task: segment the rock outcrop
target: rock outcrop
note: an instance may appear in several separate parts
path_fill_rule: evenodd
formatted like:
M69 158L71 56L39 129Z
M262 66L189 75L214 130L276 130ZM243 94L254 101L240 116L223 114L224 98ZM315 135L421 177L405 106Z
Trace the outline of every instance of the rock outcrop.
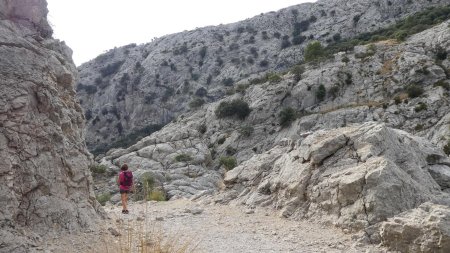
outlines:
M204 191L208 191L212 192L222 180L221 174L216 171L211 169L212 157L209 149L205 142L201 139L201 134L190 126L177 126L177 130L169 127L163 130L141 140L141 141L127 149L113 151L103 158L101 163L111 169L118 171L121 164L126 163L133 172L137 183L144 183L150 180L155 188L160 188L159 191L163 191L167 199L174 199L180 197L190 197ZM100 188L101 192L117 192L117 188L114 183L109 182L106 187Z
M264 14L232 24L201 28L195 30L164 36L144 45L131 45L114 49L79 67L80 81L77 87L78 96L86 113L87 125L87 146L98 153L106 152L103 147L141 131L150 125L165 125L174 118L197 104L214 102L224 97L235 89L239 81L257 78L268 72L282 72L302 60L305 46L312 41L317 40L327 44L385 27L404 17L432 6L450 4L449 0L417 1L398 0L392 1L350 0L325 0L314 3L307 3ZM386 52L380 60L382 64L359 66L360 59L351 62L344 68L354 75L353 82L365 89L369 86L364 77L356 74L360 71L364 74L381 66L388 61L397 61L395 53ZM406 64L416 65L415 71L427 66L426 62L421 63L422 53L429 54L427 51L408 51ZM442 72L434 68L429 71L435 77L441 76ZM321 80L319 69L312 80ZM391 76L395 81L396 75Z
M91 159L84 142L84 119L81 108L75 97L74 83L77 77L77 71L71 59L71 51L64 43L51 38L51 29L46 19L47 5L44 0L0 0L0 7L0 180L0 203L2 207L0 211L0 252L31 252L30 246L37 245L54 235L63 231L73 232L81 229L88 230L94 228L98 216L95 210L98 205L94 195L92 186L93 182L88 169Z
M415 243L411 248L418 247L436 249L432 247L449 250L448 237L448 217L444 214L450 212L450 206L439 207L444 213L437 211L429 211L440 214L440 221L429 218L432 226L421 224L421 220L426 220L426 214L422 214L416 225L393 217L405 211L416 208L427 201L449 205L450 195L440 191L444 184L439 185L431 172L435 163L442 164L443 170L450 171L450 163L444 154L425 139L414 137L402 131L391 129L382 124L372 123L331 130L320 130L297 140L283 139L273 149L251 158L232 170L227 172L224 179L227 190L215 198L215 202L236 203L252 206L271 206L280 210L280 214L287 217L293 215L335 225L353 233L363 230L370 241L375 242L380 240L378 227L382 224L382 239L385 244L393 248L408 252L403 244ZM419 231L413 237L408 231L412 227ZM405 214L405 220L415 220L409 214ZM443 233L444 239L439 241L438 233ZM392 217L392 222L381 223ZM396 241L397 237L405 241Z
M438 205L429 203L425 203L414 210L413 209L393 218L388 219L388 221L382 223L380 234L383 244L394 250L402 252L426 252L441 253L448 252L450 248L450 210L448 206Z

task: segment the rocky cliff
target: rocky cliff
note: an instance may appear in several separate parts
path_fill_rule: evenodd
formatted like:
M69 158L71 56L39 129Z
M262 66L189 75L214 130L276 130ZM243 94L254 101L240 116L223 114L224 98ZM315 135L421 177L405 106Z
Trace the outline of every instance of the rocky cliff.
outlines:
M0 212L0 252L32 252L31 247L47 241L52 236L62 231L73 232L81 229L88 230L94 228L97 203L92 189L92 180L88 167L91 161L90 155L85 146L84 121L82 110L75 98L74 84L77 77L77 71L71 58L72 51L62 42L51 38L52 31L47 21L47 4L45 0L0 0L0 166L0 201L2 208Z
M106 152L110 143L121 140L115 146L127 146L138 136L142 137L167 123L181 113L197 107L204 103L214 102L232 92L236 83L241 80L252 79L263 76L266 72L280 72L303 60L304 47L312 41L317 40L325 44L331 44L393 24L404 17L432 6L450 4L448 0L419 1L397 0L370 1L366 0L353 1L343 0L325 0L291 7L279 11L264 14L232 24L201 28L157 38L145 45L131 45L114 49L79 67L80 81L77 86L77 93L85 113L87 121L87 143L89 148L97 153ZM348 69L352 69L352 64L347 64ZM354 82L360 82L355 75Z

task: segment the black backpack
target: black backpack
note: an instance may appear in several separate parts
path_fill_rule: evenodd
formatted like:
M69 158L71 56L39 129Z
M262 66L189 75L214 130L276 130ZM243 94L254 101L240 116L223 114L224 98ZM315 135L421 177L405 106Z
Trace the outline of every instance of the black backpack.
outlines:
M132 186L133 182L133 175L131 171L126 171L122 172L124 176L123 179L120 184L123 186Z

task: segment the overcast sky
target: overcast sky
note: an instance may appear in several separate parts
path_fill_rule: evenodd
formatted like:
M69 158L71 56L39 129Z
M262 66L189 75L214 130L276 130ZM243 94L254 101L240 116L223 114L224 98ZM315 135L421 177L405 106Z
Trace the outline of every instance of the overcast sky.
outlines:
M49 11L48 18L54 30L54 37L65 41L74 51L73 57L77 66L112 48L132 43L143 43L150 42L152 38L205 26L212 25L226 24L246 19L265 12L276 11L283 8L305 2L316 2L312 0L224 0L218 1L210 0L91 0L47 0Z

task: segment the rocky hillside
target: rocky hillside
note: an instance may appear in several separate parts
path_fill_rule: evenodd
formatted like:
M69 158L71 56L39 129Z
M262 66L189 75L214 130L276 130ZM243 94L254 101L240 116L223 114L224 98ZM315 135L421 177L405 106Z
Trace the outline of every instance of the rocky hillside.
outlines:
M0 0L0 166L0 203L2 207L0 211L0 252L33 252L31 248L42 243L48 243L49 238L64 231L70 232L93 229L97 218L95 209L99 206L95 199L92 186L93 182L88 169L91 159L84 140L84 120L81 107L76 101L74 86L78 74L71 58L72 51L62 42L52 39L52 30L47 21L47 4L45 0Z
M155 39L150 43L143 45L131 45L114 49L79 67L80 81L77 85L77 94L84 109L87 122L87 143L89 148L97 153L105 152L112 146L125 146L163 126L182 113L206 103L214 102L233 92L238 81L258 78L269 72L278 72L286 70L303 59L304 47L312 41L318 40L324 44L332 44L391 25L404 17L432 6L449 4L449 0L383 0L375 1L323 0L315 3L308 3L261 15L232 24L201 28ZM349 69L353 66L348 64Z
M381 242L392 249L404 252L445 252L450 250L448 224L450 209L450 102L450 59L450 22L448 20L423 31L396 39L376 39L370 38L371 42L346 51L332 51L318 43L312 44L304 51L308 62L296 66L284 74L271 74L259 79L245 80L236 83L236 93L214 102L200 106L197 110L183 114L159 131L124 149L111 150L100 162L115 170L117 163L127 162L136 170L137 180L153 182L152 188L164 193L167 198L188 197L219 203L244 204L250 206L269 206L280 211L280 215L310 219L338 226L348 233L358 233L363 242ZM98 192L111 191L115 189L99 188Z

